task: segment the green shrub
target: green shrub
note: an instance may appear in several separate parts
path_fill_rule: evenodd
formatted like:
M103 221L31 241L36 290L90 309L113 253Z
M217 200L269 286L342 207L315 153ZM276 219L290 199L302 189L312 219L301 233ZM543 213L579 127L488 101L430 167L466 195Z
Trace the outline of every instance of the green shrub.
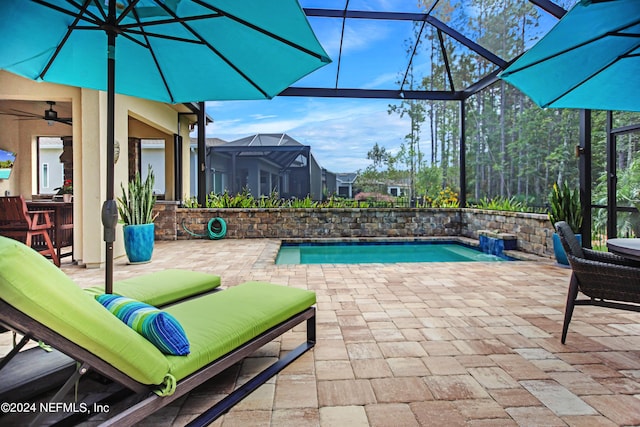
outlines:
M152 211L156 201L156 197L153 192L153 188L155 179L151 166L149 164L147 178L142 182L139 172L137 170L133 180L129 182L126 191L121 182L122 196L117 199L119 215L122 222L126 225L136 225L153 223L158 214L154 216Z
M506 211L519 212L524 212L529 211L527 207L523 202L519 201L514 197L509 198L500 196L495 197L490 199L486 197L478 201L478 203L471 206L481 209Z
M422 197L422 202L418 202L417 206L427 208L431 207L436 208L452 208L459 207L458 193L454 192L451 188L446 187L435 194L428 194Z
M555 182L549 198L550 205L549 218L552 224L554 224L560 221L565 221L575 233L580 233L583 221L582 210L580 203L580 197L578 188L572 191L565 182L560 186Z

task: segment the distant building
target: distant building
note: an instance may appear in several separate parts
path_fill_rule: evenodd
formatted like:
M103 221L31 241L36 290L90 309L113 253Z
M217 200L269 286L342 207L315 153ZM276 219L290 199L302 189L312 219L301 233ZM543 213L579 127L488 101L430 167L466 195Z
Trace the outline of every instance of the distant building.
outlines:
M337 189L337 193L341 196L351 199L355 196L355 191L354 187L355 181L358 175L357 173L336 173Z
M321 200L324 194L332 194L337 190L336 175L320 167L313 155L310 146L305 146L288 135L284 134L257 134L229 142L214 138L206 138L206 192L222 193L226 190L233 195L247 188L254 197L265 196L276 190L283 198L304 198L308 196L315 200ZM197 179L192 174L192 195L196 192L194 184ZM192 138L192 147L196 144Z

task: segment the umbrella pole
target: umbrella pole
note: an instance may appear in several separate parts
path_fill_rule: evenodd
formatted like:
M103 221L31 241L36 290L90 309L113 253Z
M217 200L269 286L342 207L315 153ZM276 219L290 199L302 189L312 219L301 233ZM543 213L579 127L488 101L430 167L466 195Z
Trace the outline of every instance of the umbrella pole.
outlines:
M104 238L106 250L105 279L105 293L112 293L113 277L113 243L115 240L115 230L118 219L117 205L114 199L114 179L115 106L115 55L116 33L112 30L107 30L108 42L107 81L107 148L106 159L107 184L106 199L102 208L102 220L104 228ZM108 20L115 24L115 1L109 1L109 13Z

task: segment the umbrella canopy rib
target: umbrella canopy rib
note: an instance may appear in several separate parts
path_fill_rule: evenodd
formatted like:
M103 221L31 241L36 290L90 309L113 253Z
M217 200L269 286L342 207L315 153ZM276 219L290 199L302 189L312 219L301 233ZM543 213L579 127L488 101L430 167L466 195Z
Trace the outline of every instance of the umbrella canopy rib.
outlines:
M240 76L262 94L266 98L271 98L264 89L246 74L227 57L204 38L186 22L178 22L180 24L205 46L212 52L216 54L220 58ZM177 15L163 5L163 8L173 17L177 19ZM251 28L255 29L256 27L252 25ZM220 12L217 9L216 12ZM260 32L264 34L261 30Z
M631 37L640 38L640 34L634 34L621 33L626 29L630 28L636 25L640 24L640 19L616 29L605 33L565 49L548 56L543 57L537 60L523 66L515 68L511 68L503 72L503 76L507 76L514 73L521 71L539 64L572 51L588 45L604 38L613 36L626 37ZM627 55L638 47L636 46L626 53Z
M141 26L140 31L145 40L147 47L152 58L158 73L163 83L167 94L173 103L175 99L167 81L167 79L157 58L156 54L146 33L143 26ZM136 20L140 22L139 16L134 9L133 14Z
M75 18L74 22L69 27L62 40L57 46L52 56L38 76L40 79L44 79L44 77L62 49L69 38L73 32L77 23L82 19L82 16L88 6L90 0L86 0L84 5L80 9L78 14L72 14ZM35 1L42 4L48 4L45 2ZM61 8L54 7L55 10L60 10Z
M592 78L601 72L609 68L614 65L622 59L627 58L631 56L637 56L635 55L630 55L631 52L637 49L637 46L635 46L626 52L613 59L610 63L596 70L592 73L584 78L579 82L566 90L554 99L542 106L545 108L557 101L572 91L576 89L586 83Z
M209 9L217 12L232 20L256 31L293 48L318 59L324 62L329 62L330 59L301 45L293 42L267 30L253 24L221 9L212 5L210 5L198 0L194 0L194 3L198 4Z
M503 71L499 76L525 93L539 106L545 108L566 108L625 111L640 111L640 88L637 84L637 77L640 71L640 0L597 1L593 0L579 0L546 35Z

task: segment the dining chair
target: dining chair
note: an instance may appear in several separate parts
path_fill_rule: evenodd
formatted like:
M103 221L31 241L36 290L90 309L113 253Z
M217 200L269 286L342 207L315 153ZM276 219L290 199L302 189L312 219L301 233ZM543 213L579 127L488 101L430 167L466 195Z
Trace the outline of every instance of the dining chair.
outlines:
M33 211L29 211L25 199L21 196L9 196L5 197L0 197L0 235L21 241L26 245L35 249L44 256L50 257L56 266L60 267L60 262L49 234L53 227L48 210Z

